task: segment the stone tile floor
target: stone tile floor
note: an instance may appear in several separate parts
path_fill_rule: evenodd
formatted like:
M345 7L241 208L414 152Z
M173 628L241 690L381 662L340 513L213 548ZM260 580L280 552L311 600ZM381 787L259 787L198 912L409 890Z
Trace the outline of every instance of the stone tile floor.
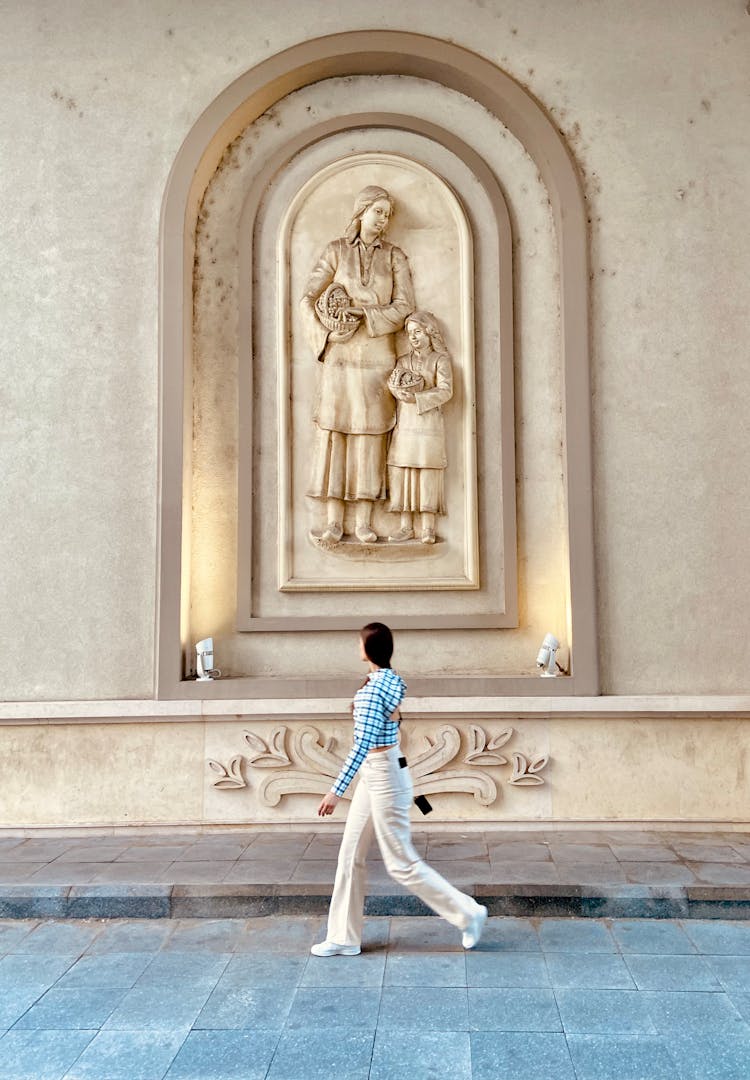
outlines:
M308 946L323 935L320 917L271 917L250 919L60 920L0 920L0 1077L4 1080L330 1080L512 1080L746 1080L750 1073L750 921L492 918L477 950L464 954L456 931L437 918L371 918L366 923L365 949L359 958L311 958Z
M429 863L449 865L448 877L460 883L616 884L750 886L750 832L706 832L672 831L515 829L501 826L478 833L449 832L436 827L414 831L415 844ZM0 884L68 885L113 883L226 884L333 883L341 826L317 831L257 832L222 831L214 833L25 838L20 836L0 836ZM373 849L370 880L376 887L390 881Z
M273 914L315 914L325 911L334 878L342 825L306 831L256 831L229 829L206 833L175 832L140 836L121 832L98 836L0 837L0 916L33 917L158 916L244 917ZM421 854L455 884L486 899L493 915L577 915L750 918L750 831L733 831L532 828L525 831L503 824L480 832L451 832L437 825L415 827L415 843ZM375 849L368 864L368 913L383 915L421 914L426 911L389 878Z

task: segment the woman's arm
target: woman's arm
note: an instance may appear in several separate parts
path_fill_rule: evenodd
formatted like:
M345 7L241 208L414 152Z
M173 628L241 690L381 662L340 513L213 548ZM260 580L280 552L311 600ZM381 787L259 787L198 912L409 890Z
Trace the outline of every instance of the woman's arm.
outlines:
M393 282L390 303L385 305L362 305L368 333L372 338L393 333L403 328L405 318L415 309L414 291L407 257L398 247L391 248L391 273Z
M301 301L301 307L306 336L316 358L321 359L329 334L318 318L315 308L315 302L324 290L332 283L338 264L338 249L335 241L329 243L315 265L307 282Z

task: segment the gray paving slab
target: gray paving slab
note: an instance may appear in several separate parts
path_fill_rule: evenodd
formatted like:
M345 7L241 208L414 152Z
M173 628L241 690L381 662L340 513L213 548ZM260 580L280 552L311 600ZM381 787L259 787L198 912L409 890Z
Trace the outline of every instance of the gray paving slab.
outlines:
M443 920L428 916L413 916L411 917L395 917L391 919L389 941L389 945L392 950L405 951L462 951L460 932Z
M465 1031L469 1029L467 992L466 988L426 987L383 987L378 1024L379 1029L392 1032L407 1031Z
M13 920L0 920L0 954L14 951L15 946L23 940L38 924L38 920Z
M555 990L555 994L565 1034L604 1034L609 1035L632 1034L658 1034L657 1030L641 993L633 990L583 989Z
M64 920L53 920L45 922L40 922L18 945L14 951L22 953L63 954L81 953L86 950L101 932L103 927L100 923L87 921L75 922Z
M618 947L623 953L652 954L670 954L695 953L697 948L680 924L676 922L642 919L613 919L610 928Z
M750 1022L750 993L729 991L728 995L734 1006L740 1014L745 1020Z
M718 885L750 885L750 866L743 864L739 865L714 862L690 862L685 865L694 875L697 881Z
M212 950L208 951L195 950L190 952L162 951L155 956L138 980L138 985L152 985L169 986L186 984L207 983L213 987L222 975L232 957L232 953L217 953Z
M174 928L173 924L167 919L143 920L108 920L89 947L88 952L92 954L102 954L111 952L124 953L131 951L157 953L164 945Z
M4 987L0 999L0 1031L4 1031L10 1028L19 1021L46 991L48 987L40 987L32 984Z
M718 993L695 991L642 991L640 996L652 1019L657 1032L667 1034L682 1031L724 1031L737 1034L750 1034L750 1027L725 993Z
M639 990L668 991L721 991L723 988L707 962L707 958L696 955L649 955L627 954L624 959Z
M359 1031L337 1030L333 1038L328 1030L315 1031L308 1028L302 1030L286 1030L280 1035L266 1080L331 1080L338 1077L348 1080L365 1080L372 1075L370 1069L373 1052L374 1033ZM205 1080L210 1080L212 1074L208 1073Z
M190 1030L212 992L210 985L200 981L189 985L181 985L177 991L174 987L166 994L162 986L150 984L140 984L127 991L101 1027L107 1030L173 1031Z
M0 883L5 884L17 884L30 881L34 874L44 869L48 864L45 862L4 862L0 864Z
M219 981L222 986L228 987L297 986L303 978L309 958L306 951L299 955L289 956L279 955L273 952L234 955L224 970ZM359 966L368 966L369 958L363 954ZM377 958L384 966L385 954ZM335 966L337 958L331 958Z
M378 1010L381 994L380 989L367 987L329 987L301 988L296 992L285 1025L290 1029L312 1028L332 1031L340 1029L374 1031L378 1023Z
M711 954L750 954L750 922L736 922L687 920L682 925L686 934L700 952Z
M264 1080L278 1043L279 1031L220 1030L216 1031L192 1030L188 1035L179 1050L166 1074L166 1080Z
M486 925L482 938L476 952L541 952L541 944L536 923L529 919L511 917L499 919L490 919Z
M620 955L604 953L558 953L548 952L545 958L552 987L563 989L583 988L594 989L615 989L622 990L635 989L636 985L630 970Z
M542 949L546 952L617 952L616 943L608 927L602 923L593 921L589 922L578 920L547 919L542 921L539 927L539 938Z
M153 959L153 953L111 953L104 955L85 955L75 962L58 980L56 984L60 989L75 988L132 988Z
M99 1030L128 991L111 988L82 988L58 989L54 986L48 990L20 1016L15 1025L18 1029L82 1029Z
M282 987L226 985L221 980L208 997L194 1022L193 1026L198 1029L243 1029L280 1030L288 1020L290 1010L295 998L296 986L288 985Z
M729 955L705 955L705 961L726 992L750 992L750 955L733 956Z
M474 1030L513 1031L539 1031L553 1032L563 1030L553 990L539 988L479 988L469 987L467 992L468 998L469 1026Z
M705 842L701 841L685 841L677 839L673 839L670 844L671 848L682 858L687 860L704 863L712 862L723 863L738 863L743 861L743 856L737 852L732 844L718 844L711 840Z
M683 885L690 884L696 881L695 875L689 867L680 862L663 862L643 861L639 862L625 862L621 864L624 870L627 881L649 884L670 884Z
M185 1039L184 1033L165 1031L108 1031L99 1032L88 1045L76 1062L65 1075L64 1080L137 1080L161 1080Z
M524 842L516 840L508 840L496 842L489 841L487 845L490 862L498 861L502 863L511 862L519 862L523 863L541 861L551 861L551 856L549 847L545 842L535 841Z
M7 987L14 985L44 986L48 987L52 985L78 961L78 954L33 954L11 953L0 958L0 985Z
M234 946L237 953L248 952L274 952L280 955L290 955L297 956L301 953L307 954L311 945L316 941L324 940L325 934L325 920L318 917L308 917L296 918L289 916L283 916L276 918L252 918L243 922L243 932Z
M558 863L578 863L586 865L602 862L608 863L616 862L616 858L608 844L561 842L554 841L549 843L549 848L552 859Z
M746 1080L750 1072L750 1035L740 1034L684 1031L672 1036L665 1036L664 1041L679 1071L679 1080Z
M446 953L438 956L422 956L415 954L390 954L387 959L383 983L385 986L452 987L466 987L466 963L464 955L456 953Z
M75 1062L96 1034L92 1031L70 1030L14 1030L6 1033L0 1040L0 1079L5 1080L59 1080Z
M628 1035L568 1035L568 1042L577 1080L683 1080L681 1075L662 1037L643 1034Z
M161 863L169 863L180 858L193 845L189 843L169 843L153 844L135 843L126 848L118 857L117 861L125 863L130 862L142 863L150 861L155 861Z
M554 1032L504 1032L501 1037L490 1031L470 1032L472 1067L472 1080L543 1080L576 1080L565 1034Z
M92 842L77 842L57 857L55 862L59 864L70 862L82 864L113 861L122 855L130 846L129 842L113 843Z
M348 986L357 987L382 987L386 964L386 951L378 952L363 953L356 957L332 957L326 958L310 957L300 979L300 985L304 987L325 986L342 987Z
M609 846L616 859L621 862L670 862L679 860L679 855L666 845L662 844L639 844L623 842L619 843L613 842Z
M551 984L548 968L542 953L502 952L488 952L473 950L466 955L466 979L468 987L527 988L549 988Z
M164 950L184 952L194 950L232 953L243 939L247 929L242 920L232 919L182 919L164 944Z
M472 1080L472 1056L470 1034L464 1031L416 1031L409 1033L408 1041L397 1040L385 1032L377 1032L372 1055L372 1062L369 1074L370 1080L433 1080L437 1077L449 1077L453 1080Z

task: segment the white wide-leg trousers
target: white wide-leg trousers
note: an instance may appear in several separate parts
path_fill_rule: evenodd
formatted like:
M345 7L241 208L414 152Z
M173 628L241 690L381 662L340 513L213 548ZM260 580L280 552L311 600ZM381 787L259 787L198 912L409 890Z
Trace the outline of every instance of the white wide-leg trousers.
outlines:
M465 929L476 914L479 907L474 899L459 891L420 858L412 842L409 816L413 798L413 787L409 769L399 765L400 748L395 746L381 752L368 754L360 769L360 778L349 809L340 850L328 921L327 940L341 945L361 945L366 878L366 858L374 833L380 848L387 871L392 878L415 894L439 915L461 930Z

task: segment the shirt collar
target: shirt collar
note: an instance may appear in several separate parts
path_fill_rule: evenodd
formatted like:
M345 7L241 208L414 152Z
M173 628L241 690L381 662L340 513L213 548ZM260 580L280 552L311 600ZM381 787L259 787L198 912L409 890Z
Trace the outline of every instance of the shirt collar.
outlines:
M382 248L382 242L381 237L376 237L374 241L369 246L364 244L359 233L357 237L348 242L353 246L359 246L365 250L369 250L376 247L378 248Z

